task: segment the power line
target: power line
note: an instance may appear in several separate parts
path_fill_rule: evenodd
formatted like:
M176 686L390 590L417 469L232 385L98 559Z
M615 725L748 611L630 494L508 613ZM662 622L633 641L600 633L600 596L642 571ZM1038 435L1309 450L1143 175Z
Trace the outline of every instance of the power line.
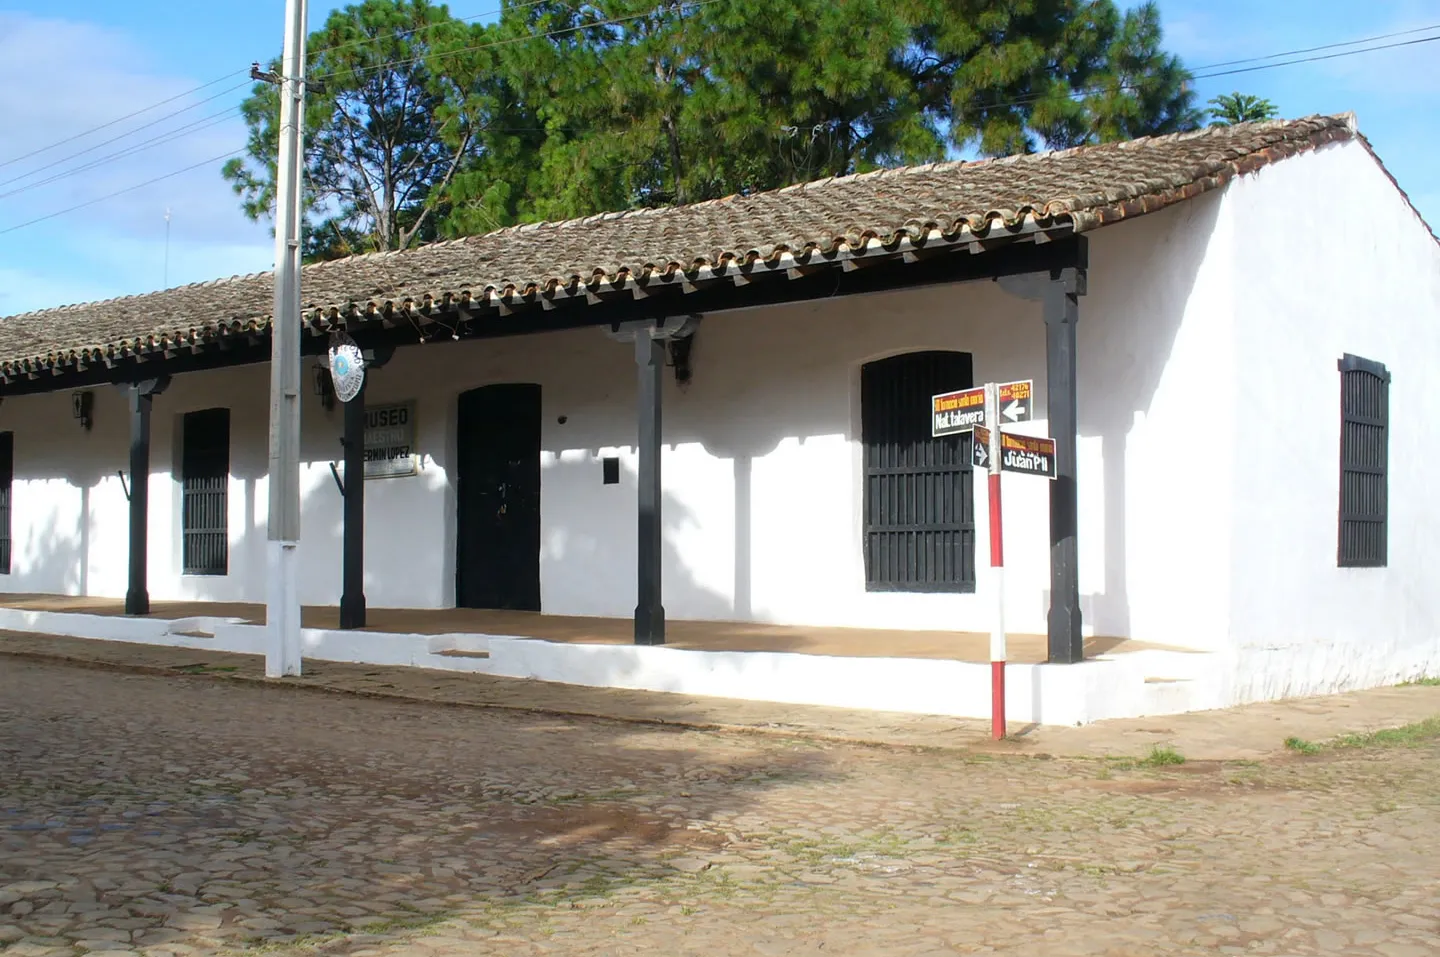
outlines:
M421 62L438 60L476 51L533 40L548 39L595 28L619 24L651 16L651 10L646 12L599 20L540 34L529 34L468 46L445 52L390 61L353 71L356 76ZM720 0L689 0L676 6L696 8L706 6ZM342 75L339 71L317 76L311 79L318 81Z
M489 17L503 15L506 11L506 7L493 10L463 18L457 18L430 24L407 31L403 31L393 36L366 38L338 46L317 48L311 52L314 57L407 37L412 37L456 23L469 23ZM524 9L540 5L548 0L528 0L528 2L515 4L508 8L513 10Z
M157 147L216 126L240 111L238 107L232 107L191 122L141 144L133 145L102 156L81 165L58 172L44 179L0 193L0 200L65 179L70 177ZM0 183L2 187L17 180L13 179Z
M1437 35L1324 55L1298 58L1275 63L1264 63L1254 66L1231 70L1225 70L1193 75L1192 79L1203 79L1276 68L1304 63L1322 61L1432 42L1440 41L1440 34ZM220 160L235 156L246 151L243 147L213 158L113 192L61 210L0 230L1 235L75 211L173 177ZM578 27L533 36L511 39L492 44L486 44L466 49L479 49L504 43L517 42L526 39L541 39L586 29L628 21L649 14L641 14L601 21ZM984 105L979 108L990 110L1032 104L1046 97L1037 95L1001 103ZM1103 89L1095 89L1088 91L1076 91L1068 95L1073 98L1112 91ZM1320 49L1347 46L1370 41L1361 40L1348 43L1328 45ZM702 6L719 0L697 0L689 6ZM1124 84L1117 89L1128 91L1136 89L1135 84ZM1256 60L1272 59L1289 55L1281 53L1268 57L1252 58ZM120 152L127 155L131 152L138 152L148 146ZM424 59L416 57L416 60L402 61L392 65ZM452 53L467 52L458 49ZM82 171L77 169L65 174ZM189 135L172 131L178 135ZM1403 35L1416 31L1406 31ZM517 129L512 132L518 132L523 130Z
M126 139L142 130L153 127L202 105L220 98L246 85L242 83L174 111L113 137L55 160L46 165L37 167L29 171L0 182L0 188L42 173L60 164L93 152L102 147ZM237 108L231 108L224 112L234 112Z
M1432 36L1365 48L1360 50L1352 50L1318 56L1307 57L1276 63L1271 63L1222 71L1195 75L1194 79L1201 79L1245 73L1304 63L1323 61L1390 49L1440 41L1440 34Z
M247 71L237 71L220 77L194 88L159 101L125 115L72 135L31 151L0 162L0 169L48 151L57 147L111 127L162 106L201 91ZM223 92L230 92L237 87Z
M1300 64L1353 56L1395 48L1440 41L1440 34L1432 36L1325 55L1299 58L1276 63L1265 63L1250 67L1206 73L1192 74L1190 79L1197 80L1259 71ZM1077 100L1090 96L1117 92L1133 92L1141 88L1136 83L1126 83L1113 87L1096 87L1088 89L1068 91L1066 98ZM1008 101L985 104L975 104L975 108L981 110L993 110L1032 105L1048 98L1047 94L1034 94ZM1254 60L1271 59L1275 56L1286 56L1291 54L1277 54L1270 57L1259 57ZM1331 44L1330 48L1353 44Z
M1353 40L1333 43L1261 56L1214 63L1192 68L1192 70L1201 71L1292 56L1389 39L1440 29L1440 23L1429 26Z
M101 202L154 184L234 156L244 151L243 147L151 179L92 199L0 230L0 236L17 230L91 206Z

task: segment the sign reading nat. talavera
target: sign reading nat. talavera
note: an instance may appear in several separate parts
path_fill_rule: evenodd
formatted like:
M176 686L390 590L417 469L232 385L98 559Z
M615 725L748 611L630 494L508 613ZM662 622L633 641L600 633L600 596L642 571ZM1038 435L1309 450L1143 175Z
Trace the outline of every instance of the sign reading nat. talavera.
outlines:
M408 401L381 405L367 405L365 411L364 448L364 475L366 479L406 476L417 474L414 438L415 434L415 402Z

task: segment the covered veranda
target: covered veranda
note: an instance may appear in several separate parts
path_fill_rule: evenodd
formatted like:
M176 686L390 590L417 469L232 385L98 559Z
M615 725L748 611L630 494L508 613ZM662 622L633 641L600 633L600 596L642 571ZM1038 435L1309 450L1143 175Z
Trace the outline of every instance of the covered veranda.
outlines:
M776 652L843 657L874 657L954 660L979 663L988 661L988 636L979 633L774 625L745 622L679 620L667 624L666 645L679 649L716 652ZM409 609L371 608L361 632L379 635L453 635L498 636L574 644L620 645L634 640L632 619L548 615L529 612L476 609ZM114 616L126 615L124 600L82 596L12 595L0 599L0 607L28 612ZM264 623L264 605L245 603L156 601L144 618L166 621L193 619L230 619L249 624ZM1180 650L1150 643L1114 637L1091 637L1085 640L1086 657L1123 654L1148 650ZM1046 635L1010 635L1010 661L1022 664L1042 663L1047 659ZM306 606L301 621L306 629L336 630L341 626L339 606Z
M965 283L994 280L1021 299L1044 303L1047 417L1057 448L1058 477L1050 486L1050 574L1048 632L1040 643L1017 637L1016 654L1060 663L1083 660L1076 534L1076 325L1086 284L1087 246L1070 216L1041 217L1028 210L912 225L757 251L649 259L646 266L582 275L558 265L630 247L661 220L676 234L707 235L709 204L552 227L528 227L421 248L399 256L368 256L307 267L302 354L320 356L337 330L347 332L365 351L377 376L396 349L587 327L604 329L635 353L638 403L635 422L638 451L636 605L627 636L640 646L706 640L709 625L668 623L662 601L662 376L688 374L688 340L699 324L727 312L932 286L954 287L955 323L965 322ZM162 331L99 348L76 349L5 368L0 395L20 395L111 383L128 394L130 414L129 579L124 611L135 617L152 612L148 583L149 476L152 411L173 376L269 361L269 277L255 276L226 281L223 304L207 286L187 287L105 305L107 325L126 320L136 328L158 328L149 308L166 311ZM344 487L343 563L336 621L342 629L361 629L372 623L364 593L364 481ZM984 656L975 639L946 634L893 639L925 656ZM345 474L363 473L364 390L344 413ZM884 197L863 193L856 213L883 223L896 215ZM743 626L778 643L820 641L761 626ZM554 277L545 285L496 282L491 276L515 275ZM793 193L782 206L798 219L809 215ZM605 641L619 640L617 623L591 629ZM853 637L823 639L838 646L868 644ZM366 286L384 293L367 299L356 293ZM550 249L561 240L584 249ZM815 225L815 237L836 235Z

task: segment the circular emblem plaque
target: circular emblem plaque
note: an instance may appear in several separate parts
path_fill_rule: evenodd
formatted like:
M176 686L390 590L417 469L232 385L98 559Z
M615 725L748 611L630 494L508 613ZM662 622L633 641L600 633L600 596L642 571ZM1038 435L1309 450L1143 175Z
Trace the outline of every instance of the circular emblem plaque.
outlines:
M329 366L336 395L343 402L349 402L355 398L364 382L365 374L363 354L357 344L345 333L337 333L332 338L328 354Z

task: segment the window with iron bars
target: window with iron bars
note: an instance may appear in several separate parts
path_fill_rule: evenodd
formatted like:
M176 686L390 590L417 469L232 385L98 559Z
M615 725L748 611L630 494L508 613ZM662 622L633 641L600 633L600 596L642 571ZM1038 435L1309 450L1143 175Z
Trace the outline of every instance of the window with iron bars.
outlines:
M973 592L975 588L975 529L971 435L965 434L936 438L931 436L930 402L932 395L972 387L972 356L961 352L927 351L898 355L866 364L861 371L862 441L864 449L864 555L867 591Z
M14 432L2 432L0 436L0 574L10 574L12 566L12 493L14 466Z
M228 570L228 504L230 413L228 409L218 408L186 413L183 418L181 475L182 483L182 572L187 575L226 575Z
M1341 459L1338 558L1339 567L1385 567L1388 561L1388 396L1390 376L1385 366L1377 362L1346 354L1339 362L1341 377Z

